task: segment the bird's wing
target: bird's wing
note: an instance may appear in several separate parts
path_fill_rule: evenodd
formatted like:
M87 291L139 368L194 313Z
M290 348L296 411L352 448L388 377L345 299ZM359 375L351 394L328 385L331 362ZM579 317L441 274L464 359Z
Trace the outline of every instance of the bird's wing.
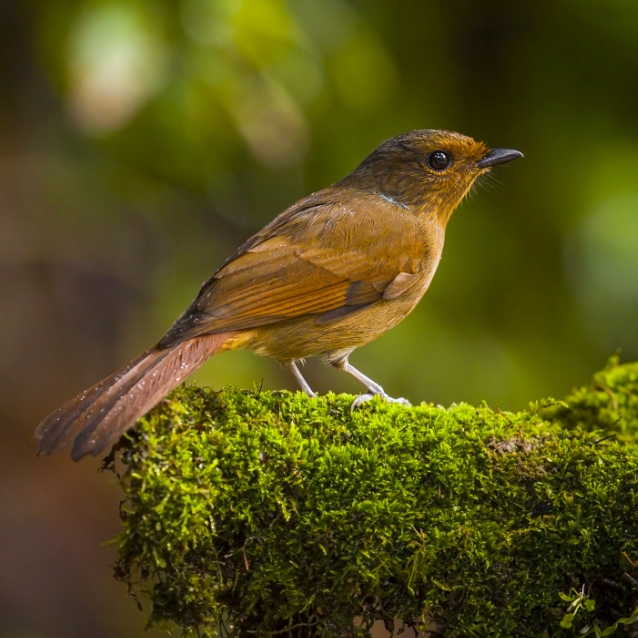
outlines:
M419 279L421 267L430 249L423 227L412 213L376 195L359 195L334 203L324 201L311 205L302 203L286 211L243 245L203 286L196 300L172 327L160 343L162 348L198 335L252 328L303 316L316 315L318 323L328 323L382 299L395 299L404 293Z

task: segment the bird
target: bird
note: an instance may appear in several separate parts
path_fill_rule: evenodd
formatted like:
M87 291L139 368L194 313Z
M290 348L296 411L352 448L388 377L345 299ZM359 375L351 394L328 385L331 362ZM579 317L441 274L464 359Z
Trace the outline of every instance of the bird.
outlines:
M197 297L156 344L124 367L64 404L41 422L35 433L39 454L50 454L70 446L73 460L102 453L210 357L224 351L243 349L278 360L288 367L307 396L316 396L299 370L299 363L314 356L356 378L368 390L354 399L354 409L373 396L406 404L407 400L390 398L381 386L349 364L349 355L402 321L414 308L429 287L442 255L447 221L481 176L496 166L523 157L521 151L492 147L459 133L422 128L396 136L380 144L353 171L335 183L296 202L241 245L202 286Z

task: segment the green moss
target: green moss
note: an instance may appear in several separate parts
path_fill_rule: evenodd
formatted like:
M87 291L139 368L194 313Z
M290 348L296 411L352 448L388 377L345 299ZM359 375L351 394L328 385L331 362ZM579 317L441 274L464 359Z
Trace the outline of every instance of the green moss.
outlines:
M620 366L614 361L591 382L560 403L548 400L515 414L462 404L445 409L426 405L408 408L375 400L350 414L351 395L329 395L310 400L300 393L227 390L217 393L195 387L181 387L140 423L121 453L127 469L121 481L126 493L117 577L148 592L153 603L150 623L174 623L197 635L268 636L365 636L373 621L401 619L418 628L436 623L437 637L506 637L577 636L584 626L606 628L621 618L629 618L637 606L638 552L638 364ZM559 624L578 595L581 599L570 629ZM626 636L635 625L620 625L617 634Z

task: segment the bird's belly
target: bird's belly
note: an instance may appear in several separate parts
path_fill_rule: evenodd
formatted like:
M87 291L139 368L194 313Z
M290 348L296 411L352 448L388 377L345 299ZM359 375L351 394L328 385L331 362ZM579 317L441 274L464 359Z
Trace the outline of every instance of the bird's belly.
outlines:
M317 324L314 315L257 328L250 331L250 336L243 347L261 355L273 357L282 360L299 359L314 356L320 356L333 351L345 351L354 349L372 341L404 319L419 301L425 291L424 286L415 286L414 290L394 300L381 300L329 324Z

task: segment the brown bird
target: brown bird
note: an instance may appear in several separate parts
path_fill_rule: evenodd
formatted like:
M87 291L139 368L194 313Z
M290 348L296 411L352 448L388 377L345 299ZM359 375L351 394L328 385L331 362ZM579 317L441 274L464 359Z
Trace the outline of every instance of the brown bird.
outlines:
M448 219L479 177L495 166L523 156L518 150L493 149L457 133L434 130L416 130L385 141L352 172L338 182L295 203L237 249L202 287L197 298L156 345L123 368L60 407L40 423L35 433L40 453L48 454L72 444L72 458L77 460L89 454L96 455L112 444L142 416L211 356L226 350L247 349L285 363L309 397L315 396L298 369L296 362L315 355L359 380L369 392L356 398L353 407L377 394L389 401L408 402L388 397L382 387L354 368L347 359L353 350L375 339L407 317L426 291L440 261Z

